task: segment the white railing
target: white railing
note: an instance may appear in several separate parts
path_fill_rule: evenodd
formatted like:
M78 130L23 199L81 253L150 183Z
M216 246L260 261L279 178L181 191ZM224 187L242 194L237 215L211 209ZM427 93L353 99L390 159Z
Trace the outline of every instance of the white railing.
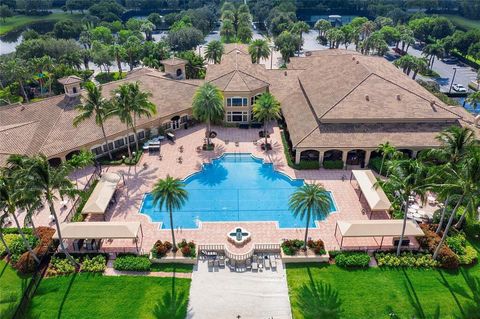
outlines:
M280 248L281 248L280 244L272 243L268 244L260 243L254 245L254 249L255 251L270 252L280 252Z
M258 243L253 246L248 252L241 254L236 254L229 251L225 244L206 244L198 245L198 252L204 251L208 251L223 252L227 258L238 261L243 261L253 256L254 253L258 251L265 252L280 252L280 244L276 244Z

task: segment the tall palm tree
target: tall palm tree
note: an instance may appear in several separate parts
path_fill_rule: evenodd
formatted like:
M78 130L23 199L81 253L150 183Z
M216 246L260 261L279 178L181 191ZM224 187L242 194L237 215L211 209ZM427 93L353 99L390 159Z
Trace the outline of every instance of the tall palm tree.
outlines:
M138 82L133 83L126 83L121 85L116 89L114 91L115 96L112 100L112 105L107 114L107 117L115 116L119 118L119 120L127 126L127 131L131 129L135 137L135 139L137 153L139 148L138 141L136 134L136 118L139 118L143 116L150 117L154 114L156 114L156 106L147 99L151 96L151 93L141 91ZM132 158L130 143L128 139L127 144L129 158Z
M207 144L208 148L210 144L211 123L221 121L224 117L224 98L222 93L217 87L210 83L206 83L198 88L193 98L192 109L193 117L198 120L206 122L207 127L206 132Z
M231 40L231 37L235 35L235 27L233 21L229 19L224 19L221 26L220 35L225 38L225 40L228 44Z
M387 181L381 181L377 184L382 185L388 184L393 189L397 191L400 197L401 202L404 209L404 214L402 230L399 243L397 249L397 256L400 254L402 241L403 242L407 218L409 197L415 194L419 195L423 203L425 200L426 192L430 187L430 182L433 177L423 164L417 160L409 159L401 160L395 161L392 165L391 175Z
M67 164L71 166L74 170L78 169L82 169L94 164L95 156L91 151L83 150L82 150L78 153L73 155L71 159L67 161ZM78 182L76 177L77 190L78 188Z
M414 57L413 62L414 62L413 66L413 70L414 72L412 78L414 80L415 80L418 73L425 72L428 68L427 60L424 58L420 58Z
M268 150L267 131L267 123L272 120L279 119L281 116L280 104L272 94L268 92L262 94L259 98L257 98L253 106L252 110L254 115L254 119L260 122L263 122L264 129L265 145L265 149Z
M317 20L314 26L315 29L318 30L319 34L320 37L324 36L326 32L327 31L332 28L332 24L328 21L324 19Z
M18 229L20 235L25 246L35 261L39 264L40 260L34 252L32 247L27 239L19 222L16 214L18 208L20 208L19 200L23 187L22 175L8 167L4 168L0 171L0 210L4 210L10 216L12 216Z
M439 59L443 57L445 54L445 50L443 45L439 40L435 42L427 45L423 48L422 53L423 54L428 58L429 58L429 66L432 70L435 59L435 57Z
M156 207L158 204L161 211L164 208L169 211L170 222L172 238L173 247L174 253L177 249L174 232L173 219L173 211L178 210L184 205L188 197L188 192L185 190L183 182L168 175L165 179L160 179L154 186L151 192L153 199L153 203Z
M77 265L77 263L73 257L68 253L63 242L58 216L55 209L54 203L57 199L57 193L62 200L65 197L74 198L77 193L77 191L68 176L70 172L68 165L61 165L58 167L52 167L49 163L47 157L44 155L38 155L31 159L31 164L28 170L25 171L25 178L28 182L31 188L35 189L40 192L42 199L48 204L51 215L53 215L59 242L62 250L70 261L75 265Z
M390 158L396 151L396 148L393 146L387 141L387 142L381 144L377 147L377 151L382 154L382 160L380 169L379 174L382 174L384 163L386 158Z
M205 53L205 57L207 60L211 61L215 64L219 64L224 53L224 47L221 41L215 40L213 40L207 44Z
M470 128L466 127L451 126L441 132L436 138L440 141L441 146L437 149L432 149L429 153L443 162L449 162L456 166L464 157L467 153L469 148L475 144L475 134Z
M289 208L295 217L299 217L302 219L306 219L305 235L304 240L304 245L303 249L306 249L310 219L316 220L323 219L329 215L330 211L331 200L328 191L322 186L318 184L308 184L306 183L295 191L290 197L289 202Z
M111 152L104 125L111 105L109 101L102 97L102 86L97 86L92 82L87 82L84 86L87 92L86 96L82 96L82 103L74 107L80 113L73 119L73 125L76 127L82 122L94 116L96 125L100 126L109 157L111 159L113 158Z
M115 61L117 64L118 71L121 79L122 76L122 65L121 65L123 58L124 57L126 53L124 48L121 45L115 44L109 47L109 49L110 53L113 57Z
M309 32L310 28L308 24L304 21L297 21L292 25L291 30L292 33L299 35L300 39L300 40L298 43L298 49L297 47L298 52L298 56L300 55L301 45L303 42L303 33L305 33Z
M440 241L434 253L433 258L436 259L444 242L446 239L454 218L456 215L458 209L467 199L467 203L471 197L478 196L478 190L480 183L480 151L471 148L471 154L460 162L457 169L450 168L447 172L447 180L442 186L453 191L451 192L457 191L460 195L447 223Z
M252 63L254 63L259 64L261 59L266 59L269 57L270 53L270 49L267 40L263 39L254 39L249 46L248 50L251 57Z

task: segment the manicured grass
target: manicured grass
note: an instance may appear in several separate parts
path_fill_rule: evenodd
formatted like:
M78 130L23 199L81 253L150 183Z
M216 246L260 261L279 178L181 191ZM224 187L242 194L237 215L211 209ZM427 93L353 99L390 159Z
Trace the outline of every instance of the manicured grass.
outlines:
M187 309L190 280L184 279L131 276L108 277L100 275L84 274L77 274L44 279L30 304L27 317L36 319L65 318L87 319L94 318L185 318ZM175 313L169 312L172 308L176 309ZM170 305L177 304L176 308Z
M475 28L480 29L480 21L478 20L472 20L458 15L454 15L444 14L443 16L447 17L452 23L461 29L468 31L468 30L473 29Z
M152 263L151 267L150 268L152 272L168 272L187 273L191 273L193 270L193 265L188 264L170 263L160 264L156 263Z
M432 318L438 305L440 308L441 318L454 318L461 315L462 311L466 312L472 302L461 294L464 293L471 296L472 292L468 286L467 281L471 283L473 279L466 276L475 276L480 283L480 266L478 265L452 272L442 270L390 269L373 268L365 270L345 270L333 265L305 264L287 265L287 279L294 318L305 318L304 309L321 307L321 301L315 302L308 290L313 282L319 287L321 283L328 284L338 293L343 311L340 318L390 318L389 314L394 313L401 318ZM475 243L478 251L480 245Z
M66 19L79 19L82 15L77 14L57 13L53 13L46 16L34 16L18 15L8 18L4 21L6 22L0 21L0 36L14 30L36 22L55 22Z
M11 318L22 296L24 290L28 284L30 277L24 277L18 275L15 269L14 269L4 261L0 259L0 318Z

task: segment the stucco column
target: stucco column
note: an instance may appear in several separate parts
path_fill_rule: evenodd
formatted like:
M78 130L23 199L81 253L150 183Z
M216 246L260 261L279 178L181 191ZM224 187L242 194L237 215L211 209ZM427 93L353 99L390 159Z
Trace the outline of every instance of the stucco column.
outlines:
M412 150L412 158L416 158L418 154L419 151L417 150Z
M319 150L319 166L322 167L324 156L325 151L323 150Z
M367 167L368 166L372 151L370 150L366 150L365 157L365 167Z
M342 160L344 164L344 168L346 168L347 164L346 162L347 160L348 151L350 150L344 150L346 149L342 150Z
M297 149L296 148L295 159L295 163L298 164L300 163L300 156L301 150Z

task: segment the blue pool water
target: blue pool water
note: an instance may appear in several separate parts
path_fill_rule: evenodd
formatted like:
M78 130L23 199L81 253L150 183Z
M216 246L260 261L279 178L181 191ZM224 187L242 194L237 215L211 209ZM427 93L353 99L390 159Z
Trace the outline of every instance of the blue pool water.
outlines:
M280 228L289 228L304 227L306 221L294 218L288 207L289 196L300 186L304 184L304 180L292 180L285 175L275 171L271 164L263 164L261 160L253 158L250 154L226 154L222 157L215 160L210 164L206 164L201 172L192 175L185 180L185 187L188 192L188 200L182 209L174 212L174 227L193 228L198 228L198 222L243 221L277 221ZM158 207L153 206L151 194L145 194L140 212L149 215L154 222L162 222L162 228L170 228L169 215L167 211L160 211ZM330 211L336 211L333 198ZM315 223L311 222L310 226L315 227Z

